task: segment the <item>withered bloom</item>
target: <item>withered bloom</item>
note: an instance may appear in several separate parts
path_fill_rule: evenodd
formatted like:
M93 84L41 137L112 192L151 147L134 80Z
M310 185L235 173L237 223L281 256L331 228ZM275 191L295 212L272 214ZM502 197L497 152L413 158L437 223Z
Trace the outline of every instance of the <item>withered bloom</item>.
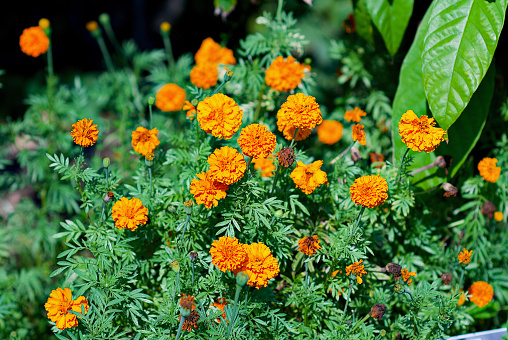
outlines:
M451 282L452 278L452 274L450 273L443 273L441 276L442 283L446 285L449 285Z
M199 315L197 311L195 310L193 310L186 318L182 326L182 330L186 330L190 332L192 330L192 326L193 327L197 329L197 322L199 319Z
M446 192L442 195L445 197L453 197L457 196L458 190L458 189L449 183L446 183L446 182L442 184L442 187L445 191Z
M296 158L295 159L294 150L291 148L283 147L277 154L279 164L285 167L289 167L294 163Z
M491 202L490 201L486 201L482 207L480 209L483 215L489 218L491 218L493 217L493 213L497 210L496 209L495 205Z
M358 148L354 147L352 147L350 151L351 153L351 160L356 163L358 161L361 159L361 156Z
M394 280L397 281L401 276L402 275L401 272L402 267L399 265L395 263L388 263L385 268L387 272L393 275L394 276Z
M387 309L385 305L378 303L377 303L373 305L369 314L371 317L376 318L380 321Z
M191 251L189 254L189 258L193 263L198 257L198 253L194 251Z
M182 293L182 296L180 300L180 305L183 309L192 310L195 308L195 301L194 303L195 296L187 295L186 295Z

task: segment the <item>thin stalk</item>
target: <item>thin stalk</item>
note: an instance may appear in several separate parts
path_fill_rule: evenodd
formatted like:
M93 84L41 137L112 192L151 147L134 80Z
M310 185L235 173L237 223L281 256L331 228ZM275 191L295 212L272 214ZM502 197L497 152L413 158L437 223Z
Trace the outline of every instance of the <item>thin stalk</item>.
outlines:
M407 155L408 154L410 149L408 148L407 148L402 159L401 168L399 170L397 177L396 183L398 183L401 179L401 175L404 170L405 172L405 159Z
M177 289L178 289L180 276L179 272L177 272L176 275L176 281L174 290L173 295L173 299L175 298Z
M229 339L230 334L238 314L239 309L238 302L239 296L242 288L243 287L237 284L236 287L235 297L233 307L233 315L232 319L229 323L228 327L227 336L226 338Z
M216 95L214 94L218 93L219 90L224 86L226 82L224 80L219 86L213 93L211 96Z
M365 210L365 206L362 206L361 210L358 216L355 226L353 230L353 234L355 233L357 229L360 224L362 216Z
M191 261L191 269L192 267L191 276L191 286L194 286L194 263L195 262Z
M150 165L148 168L150 184L150 198L152 198L153 194L153 186L152 173L152 169Z
M97 40L102 53L105 60L108 71L112 74L114 73L114 68L113 63L105 43L103 38L102 35L103 34L101 34L97 36Z
M149 103L149 125L150 131L153 127L153 121L152 116L153 118L152 108L152 104Z
M174 68L175 63L173 54L171 42L169 38L169 31L168 33L162 34L164 46L165 46L166 55L168 62L168 64L172 67L170 68Z
M48 111L49 119L50 123L55 124L55 119L54 115L53 106L55 87L54 71L53 67L52 46L52 41L50 38L50 43L48 47L47 55L48 73L47 85L48 105Z
M462 266L461 274L460 277L456 295L459 295L459 291L463 281L465 270L465 266Z
M278 3L276 15L276 19L279 23L281 21L281 17L283 5L283 0L278 0Z
M178 340L181 334L182 328L185 321L186 317L185 318L182 314L181 317L180 321L179 326L175 340Z
M196 142L198 151L199 151L200 143L200 135L199 131L200 127L199 126L199 121L198 123L197 118L195 118L196 132Z
M116 50L117 50L117 53L121 54L124 58L126 63L128 63L128 59L126 54L125 53L125 52L121 47L115 35L111 25L109 21L105 24L103 22L103 25L105 29L106 34Z
M182 235L182 241L184 238L184 236L189 224L190 219L191 215L189 214L187 214L186 221L184 223Z
M101 221L104 221L104 218L106 206L106 202L103 201L103 204L101 216Z
M370 316L370 314L366 314L363 319L356 323L354 327L351 331L352 334L361 324L363 324Z
M346 149L333 159L330 163L331 164L333 164L337 162L341 157L345 156L354 145L356 142L357 141L353 141Z
M106 190L109 189L109 183L108 178L109 180L108 176L109 177L108 171L109 173L109 169L110 168L106 167L105 177L106 185Z
M353 281L350 277L350 285L348 291L348 296L346 300L346 303L344 308L342 317L341 318L341 325L345 317L347 310L347 309L349 302L352 290Z
M304 285L307 290L309 284L308 281L308 262L305 262L305 278Z
M252 163L253 157L254 156L250 156L246 167L246 171L250 170L249 169L250 164Z
M281 171L281 168L279 164L277 164L277 167L274 180L270 193L271 195L274 192L276 185L278 179Z
M296 139L299 128L296 128L295 131L293 138L291 141L289 148L292 148L296 141Z
M266 87L267 86L263 85L259 93L257 100L257 104L256 109L254 113L254 122L258 122L259 120L259 114L261 110L261 104L264 93L266 89Z
M413 176L419 173L430 169L436 166L437 165L433 162L429 164L421 167L412 171L410 174L412 176Z

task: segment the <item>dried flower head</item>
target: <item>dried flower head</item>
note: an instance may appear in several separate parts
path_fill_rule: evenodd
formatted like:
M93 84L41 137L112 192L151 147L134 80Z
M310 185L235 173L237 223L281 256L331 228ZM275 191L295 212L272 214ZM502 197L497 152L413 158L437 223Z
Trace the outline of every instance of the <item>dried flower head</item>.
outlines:
M398 264L394 263L388 263L385 268L387 272L393 275L395 281L397 281L401 276L402 275L401 272L402 267Z
M211 63L216 66L219 64L227 64L232 65L236 64L236 60L233 55L233 51L225 47L222 47L211 38L206 38L202 43L199 49L195 55L195 60L197 64Z
M186 295L182 293L182 297L180 299L180 306L184 309L189 310L193 310L196 308L195 305L195 301L194 303L195 296L187 295Z
M451 273L443 273L441 276L442 283L446 285L452 284L451 283L451 281L453 277Z
M364 125L357 124L352 126L352 135L353 141L358 141L360 144L365 146L366 144L365 133L364 129Z
M343 130L343 126L340 122L331 120L323 120L321 124L317 127L318 138L322 143L332 145L338 142L342 137Z
M219 73L217 68L214 64L208 63L204 63L200 64L196 64L190 72L190 77L191 83L200 88L207 89L216 85L218 81L218 77Z
M187 111L186 116L186 117L190 119L191 121L195 119L196 113L196 108L191 102L186 100L184 103L182 110Z
M323 160L318 160L306 166L303 162L299 161L295 169L291 172L290 177L294 182L296 186L302 190L307 195L312 193L318 187L322 185L327 183L327 174L320 169L323 164Z
M283 131L287 126L300 129L311 129L322 122L322 115L319 106L314 97L306 95L302 93L297 93L297 94L289 96L286 101L281 107L277 114L277 123L279 131ZM285 123L283 127L283 123Z
M197 311L196 310L192 310L190 314L186 317L182 326L182 330L191 331L193 326L196 330L197 328L197 323L199 319L199 315Z
M276 167L274 163L275 159L273 154L272 154L265 158L254 158L252 162L253 162L255 171L256 170L260 170L261 172L261 177L273 177Z
M277 154L278 161L281 166L285 167L289 167L294 163L296 159L293 148L283 147Z
M379 303L375 303L371 308L371 312L370 310L369 315L373 318L377 318L379 322L380 321L385 313L386 313L387 307L384 305Z
M489 218L493 218L493 214L496 210L496 209L495 205L491 202L490 201L486 201L480 209L483 215Z
M83 305L86 314L89 308L88 302L82 295L75 300L72 299L72 291L68 288L63 289L58 287L56 290L52 290L48 299L44 306L48 313L47 317L57 325L55 326L61 330L78 326L77 316L73 314L69 313L70 310L81 314L81 306Z
M362 284L363 280L361 279L362 275L367 274L367 273L364 268L363 262L362 258L361 260L350 265L346 267L346 276L350 276L348 275L353 274L356 276L358 284Z
M239 243L237 238L233 238L226 236L222 236L224 237L220 237L218 241L213 241L210 251L212 258L212 263L217 266L220 271L225 272L228 270L233 271L233 272L244 266L247 260L247 254L242 244Z
M496 167L496 164L498 160L495 158L490 158L486 157L481 160L478 164L478 169L480 173L481 176L487 181L492 182L490 183L495 183L498 179L500 177L501 169L500 167Z
M266 71L265 78L266 84L273 89L280 92L294 90L301 82L301 80L305 77L304 70L304 66L297 61L291 56L284 58L279 55L271 64Z
M218 182L211 178L210 174L207 172L202 172L196 175L199 179L192 179L190 187L190 193L193 194L197 204L204 204L207 209L209 209L213 206L218 206L218 200L222 199L226 197L226 192L229 188L228 186L222 183Z
M176 84L172 83L168 83L163 86L156 94L156 99L155 103L156 107L165 112L173 111L177 111L181 110L184 104L186 96L186 91Z
M256 124L252 124L245 127L241 130L240 135L237 141L241 148L244 155L251 157L258 158L265 158L272 154L275 149L276 145L276 138L274 134L264 125Z
M210 178L221 183L228 185L235 183L243 177L246 170L246 163L242 155L234 148L225 145L224 147L217 149L209 156L207 162L211 165L208 171Z
M388 185L386 180L379 175L368 175L357 178L353 184L350 188L350 192L352 201L356 203L365 207L372 208L376 207L383 203L388 197L387 190L388 192Z
M449 183L446 182L442 184L442 187L445 191L446 192L442 195L445 197L453 197L457 196L458 192L458 189Z
M157 136L158 134L158 129L154 127L151 131L141 126L131 133L131 144L134 150L138 153L146 157L147 159L151 157L155 149L160 143Z
M112 216L115 222L115 227L121 230L125 228L133 231L137 229L139 225L145 225L148 220L148 210L142 203L142 201L137 198L130 199L123 197L115 203L112 208Z
M354 122L359 123L363 117L367 115L364 111L357 107L356 106L353 110L349 110L345 112L344 119L348 121L349 122L353 121Z
M78 145L85 147L92 146L97 141L99 132L97 128L98 124L93 124L93 119L84 119L80 120L72 125L73 128L70 134L72 137L74 142Z
M403 280L409 285L412 283L412 279L409 277L416 276L416 272L408 272L410 271L406 268L403 268L401 272Z
M304 237L298 241L299 249L299 251L309 256L310 256L317 252L317 250L322 249L319 245L320 240L318 239L317 235L312 235L314 236Z
M482 281L476 281L471 286L468 291L469 295L471 295L470 300L474 303L480 308L486 306L492 300L494 292L492 286L486 282Z
M493 217L494 215L494 220L498 222L504 221L503 220L504 216L502 212L500 211L495 211Z
M218 93L206 98L197 105L197 118L202 130L220 139L230 139L239 130L243 116L243 112L232 98L220 93Z
M459 261L459 263L461 263L465 265L469 264L471 261L471 257L473 253L473 250L469 251L465 249L467 248L463 248L463 251L459 253L458 257Z
M196 259L197 261L198 255L198 253L194 251L191 251L189 254L189 258L193 263Z
M399 123L399 134L402 140L411 150L419 152L423 151L427 153L434 151L439 144L443 141L446 133L443 129L435 127L435 122L433 118L427 118L429 116L423 115L419 118L417 116L412 110L409 110L403 114Z
M266 287L269 279L274 278L279 272L279 266L277 261L267 246L262 243L255 243L248 245L244 245L244 248L247 254L248 259L246 264L235 272L245 272L249 277L248 283L251 287L255 287L258 289L261 287Z
M23 30L22 34L19 41L22 52L32 57L36 57L47 52L50 42L43 30L40 26L35 26Z

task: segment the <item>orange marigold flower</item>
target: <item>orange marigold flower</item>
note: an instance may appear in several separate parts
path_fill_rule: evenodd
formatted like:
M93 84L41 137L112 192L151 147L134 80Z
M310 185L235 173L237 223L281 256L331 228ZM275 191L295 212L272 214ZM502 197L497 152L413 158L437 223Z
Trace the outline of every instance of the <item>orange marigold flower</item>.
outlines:
M237 238L233 238L226 236L222 236L224 237L220 237L218 241L213 241L210 251L212 258L212 263L217 266L220 271L225 272L228 270L233 271L233 272L245 265L247 258L247 254L242 244L239 243Z
M218 93L206 98L197 105L197 118L202 130L220 139L230 139L239 130L243 116L243 112L233 99L221 93Z
M236 64L236 60L233 55L233 51L225 47L222 47L211 38L206 38L202 43L199 49L195 55L195 60L197 64L210 63L216 66L219 64L227 64L232 65Z
M459 293L461 293L459 297L459 299L457 303L458 306L460 306L464 304L466 300L466 296L465 291L464 293L462 289L461 290L460 288Z
M471 257L473 253L473 250L469 251L465 249L467 248L463 248L463 251L459 253L458 257L459 261L459 263L461 263L465 265L469 264L471 261Z
M297 61L291 55L285 59L281 56L278 56L271 64L266 71L265 78L266 84L275 90L280 92L293 90L300 84L305 75L304 73L305 67Z
M216 85L218 81L218 76L219 72L216 66L210 63L204 63L202 64L196 64L190 72L190 77L191 83L200 88L207 89Z
M352 201L359 205L370 208L376 207L383 203L388 197L387 190L388 192L388 185L386 180L379 175L368 175L357 178L353 184L350 188L350 192Z
M492 300L494 292L492 286L486 282L482 281L477 281L472 284L468 291L469 295L472 295L469 300L471 301L481 308L488 304Z
M248 283L251 287L255 287L258 289L261 287L266 287L269 279L274 278L279 272L279 266L277 261L271 253L270 249L263 243L254 243L252 244L243 246L247 254L247 261L245 265L235 271L235 273L244 272L250 277Z
M363 117L367 115L364 111L357 107L350 111L349 110L345 112L344 119L345 119L349 122L353 121L354 122L359 123Z
M184 103L182 110L187 111L186 117L190 119L191 121L195 119L196 113L196 108L191 102L186 100Z
M222 313L221 317L225 320L226 319L225 306L228 304L225 298L219 298L218 297L217 302L210 304L210 305L215 307L221 311ZM221 321L219 317L216 321L219 323L221 323Z
M275 159L273 153L266 158L254 158L252 162L253 162L255 171L256 170L260 170L261 172L261 177L273 177L274 175L274 171L276 168L274 161Z
M193 194L197 204L204 204L207 209L209 209L213 206L218 206L218 200L222 199L226 197L226 192L229 188L227 185L213 180L208 172L202 172L196 175L199 179L192 179L190 187L190 193Z
M364 270L363 260L358 261L360 262L355 262L352 264L346 267L346 276L348 276L352 273L356 276L358 284L362 284L363 280L362 280L361 276L368 273Z
M343 126L340 122L336 121L328 120L323 120L321 124L318 126L317 130L318 138L322 143L332 145L339 141L342 137L343 130Z
M56 323L57 328L61 330L78 326L77 316L68 312L71 311L81 313L81 305L83 305L86 314L89 308L88 302L82 295L75 300L72 300L72 291L68 288L63 289L58 287L56 290L52 290L48 299L44 306L48 313L47 317L52 321Z
M197 323L199 319L199 314L196 310L192 310L190 314L186 317L182 326L182 330L191 331L193 326L196 330L197 328ZM180 317L181 319L181 314Z
M317 250L322 249L319 245L320 240L318 239L317 235L312 235L314 236L305 237L299 240L298 243L299 247L299 251L309 256L310 256L317 252Z
M217 149L209 156L207 161L210 165L208 172L211 178L214 180L224 184L229 185L236 182L242 178L246 169L246 163L243 157L236 149L226 146Z
M494 183L498 180L499 176L500 178L501 169L500 167L496 167L496 164L498 160L495 158L490 158L486 157L481 160L478 164L478 169L480 173L480 174L485 180Z
M306 95L302 93L297 93L297 94L289 96L286 101L281 107L277 114L277 119L286 120L288 125L291 127L302 129L311 129L322 122L322 115L319 106L314 97ZM283 131L285 127L281 127L278 122L279 131Z
M143 205L142 201L137 198L130 199L123 197L113 205L112 212L112 216L115 222L116 227L121 230L125 228L133 231L137 229L139 225L145 225L148 220L148 209Z
M409 277L416 276L416 272L408 272L410 271L406 268L405 268L401 270L402 277L405 282L409 285L412 283L412 279Z
M288 115L282 114L281 115L277 114L277 125L279 131L283 132L285 139L289 140L293 139L295 134L296 128L292 126L289 120ZM312 130L310 129L303 129L299 128L297 132L296 141L300 141L306 139L311 134Z
M353 141L358 141L360 144L365 146L366 144L365 133L364 129L364 125L358 124L352 126L352 133Z
M504 216L502 212L498 211L497 211L495 212L494 213L494 220L498 222L504 221L503 220Z
M157 136L158 134L158 129L154 127L151 131L141 126L131 133L131 144L134 150L138 153L145 156L145 157L149 156L153 153L155 149L160 143Z
M194 300L196 296L186 295L182 293L181 292L182 297L180 299L180 306L184 309L190 310L194 310L196 308Z
M323 184L327 184L327 174L323 171L321 169L323 162L322 160L318 160L306 166L303 162L299 161L295 169L291 172L290 177L294 182L298 188L300 188L306 195L310 194L318 187Z
M73 128L70 134L72 137L74 142L78 145L85 147L92 146L97 141L99 132L97 128L98 124L93 124L93 119L84 119L80 120L72 125Z
M434 127L435 123L434 118L428 118L428 115L422 115L419 119L417 116L412 110L409 110L403 114L399 123L399 135L401 136L401 140L412 150L417 152L424 151L427 153L434 151L439 144L444 140L444 136L446 133L443 129Z
M382 162L384 162L384 156L382 154L376 153L369 153L370 157L370 159L371 163ZM383 165L378 165L374 167L377 168L382 168Z
M186 96L186 91L176 84L172 83L168 83L159 90L156 95L156 99L155 103L156 107L165 112L172 111L177 111L181 110L184 104Z
M22 52L32 57L36 57L47 52L50 42L43 30L40 26L35 26L23 30L22 34L19 41Z
M276 145L276 138L274 134L264 125L256 124L251 124L241 130L240 135L237 141L241 148L243 153L247 156L257 158L265 158L272 154L275 149Z

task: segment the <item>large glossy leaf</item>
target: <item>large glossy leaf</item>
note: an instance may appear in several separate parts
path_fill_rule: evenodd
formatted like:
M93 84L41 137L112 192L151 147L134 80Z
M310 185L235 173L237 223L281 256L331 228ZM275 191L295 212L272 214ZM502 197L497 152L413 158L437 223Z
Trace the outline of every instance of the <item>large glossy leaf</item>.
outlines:
M373 35L373 30L371 21L370 16L366 7L367 0L360 0L355 4L354 14L354 18L357 34L371 44L374 44Z
M394 56L399 48L413 10L413 6L414 0L393 0L392 5L391 6L388 0L371 0L369 1L365 1L365 6L369 13L374 24L381 34L388 50L391 55Z
M422 59L423 80L425 93L431 110L440 127L446 130L457 120L475 92L486 73L492 60L504 22L506 9L508 0L436 0L431 11L423 44Z

